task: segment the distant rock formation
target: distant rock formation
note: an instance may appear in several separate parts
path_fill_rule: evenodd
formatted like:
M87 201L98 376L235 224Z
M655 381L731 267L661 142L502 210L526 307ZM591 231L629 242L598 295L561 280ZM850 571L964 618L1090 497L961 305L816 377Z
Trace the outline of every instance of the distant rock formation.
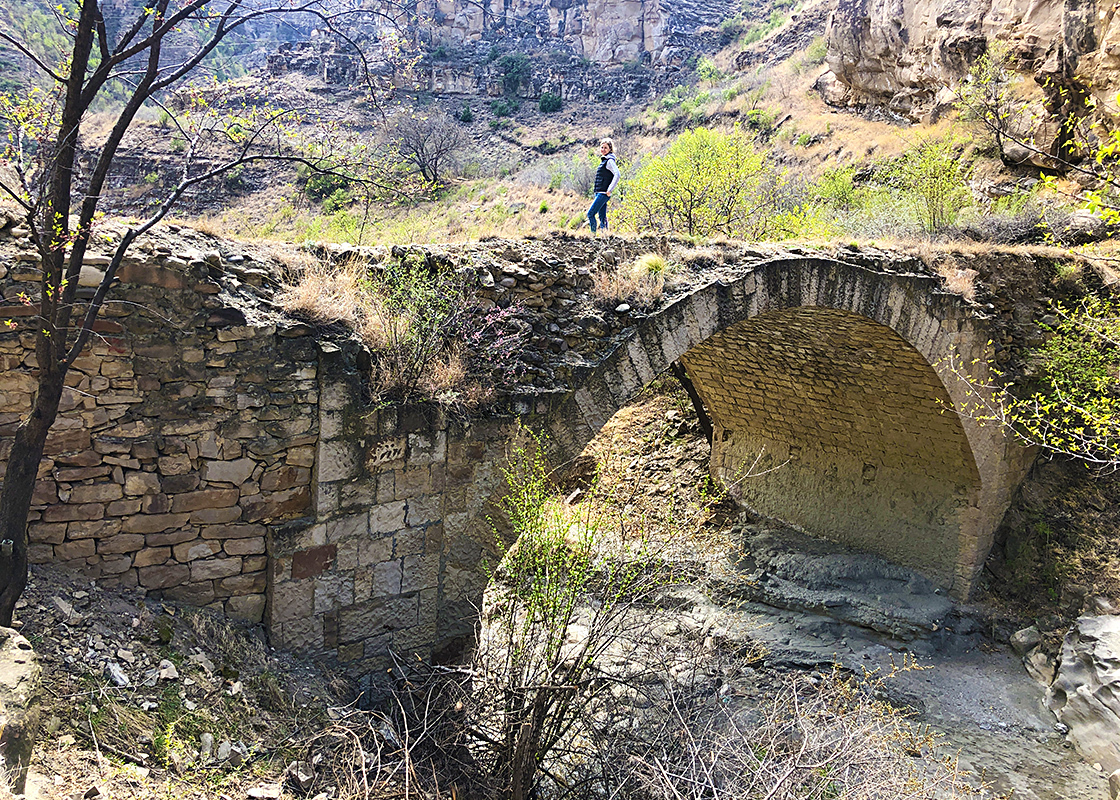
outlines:
M519 0L422 0L420 13L430 18L433 43L462 44L496 34L568 45L580 56L601 65L616 65L647 59L654 66L671 64L696 48L689 42L700 28L717 25L741 10L741 5L731 0Z
M283 45L268 58L268 73L299 72L315 76L327 84L353 85L361 82L362 63L351 43L360 42L365 66L378 77L403 88L441 94L496 95L512 93L499 56L517 52L531 59L529 72L518 79L515 95L534 100L546 91L568 98L622 100L648 96L676 82L670 77L695 54L717 50L723 39L718 25L742 11L737 0L497 0L420 0L413 16L403 17L397 12L370 13L363 21L355 21L350 43L320 32L304 42ZM411 40L401 47L405 35Z

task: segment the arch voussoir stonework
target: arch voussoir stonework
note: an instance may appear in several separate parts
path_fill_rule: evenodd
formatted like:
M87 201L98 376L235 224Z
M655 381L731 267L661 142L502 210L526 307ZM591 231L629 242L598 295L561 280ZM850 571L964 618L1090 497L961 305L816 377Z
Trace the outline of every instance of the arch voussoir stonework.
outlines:
M563 457L574 458L605 422L675 360L684 362L717 427L712 460L713 476L732 486L733 495L756 510L917 567L957 596L966 597L974 586L1002 515L1032 456L995 427L985 427L961 413L970 391L955 370L968 369L973 386L986 384L986 330L960 298L941 291L937 277L882 271L833 260L799 257L763 261L744 274L700 287L637 324L629 337L585 376L580 387L553 414L575 424L579 433L557 443ZM758 451L781 478L760 481L736 475Z

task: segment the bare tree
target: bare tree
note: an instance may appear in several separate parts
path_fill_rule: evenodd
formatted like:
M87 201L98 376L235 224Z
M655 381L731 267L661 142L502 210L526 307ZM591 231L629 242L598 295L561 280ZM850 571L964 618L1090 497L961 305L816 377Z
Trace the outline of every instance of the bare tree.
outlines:
M393 128L395 144L402 157L415 168L426 181L436 185L455 167L458 156L466 145L467 139L460 125L442 111L427 115L415 113L398 115Z
M130 245L165 216L187 191L240 165L261 160L298 160L316 169L333 168L325 150L294 151L284 129L292 120L292 112L262 107L227 118L201 104L188 122L175 122L186 146L176 184L167 189L157 210L124 232L91 298L78 298L79 275L89 246L100 201L113 172L114 160L128 130L145 104L161 105L161 98L203 64L223 40L252 21L278 14L312 14L324 26L333 21L323 8L325 0L185 0L148 0L114 32L106 23L101 0L78 0L73 17L60 4L55 10L59 28L69 43L66 53L42 53L10 33L0 31L0 40L19 52L35 68L40 89L20 95L0 95L0 122L8 131L8 142L0 154L0 191L17 205L37 251L42 274L37 297L26 298L35 315L23 318L34 325L38 384L32 410L15 431L0 495L0 625L11 625L14 607L26 584L28 557L27 521L35 479L48 434L57 415L67 372L89 342L95 322ZM116 86L114 97L120 100L108 138L94 149L89 169L80 166L79 139L86 116ZM202 158L201 148L220 144L218 155Z

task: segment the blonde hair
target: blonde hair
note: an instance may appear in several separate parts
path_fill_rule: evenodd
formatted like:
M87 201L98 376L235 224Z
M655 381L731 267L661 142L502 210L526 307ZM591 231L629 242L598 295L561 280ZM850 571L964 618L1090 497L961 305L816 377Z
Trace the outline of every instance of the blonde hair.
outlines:
M613 141L609 138L602 138L600 141L600 146L604 145L604 144L608 146L609 152L613 153Z

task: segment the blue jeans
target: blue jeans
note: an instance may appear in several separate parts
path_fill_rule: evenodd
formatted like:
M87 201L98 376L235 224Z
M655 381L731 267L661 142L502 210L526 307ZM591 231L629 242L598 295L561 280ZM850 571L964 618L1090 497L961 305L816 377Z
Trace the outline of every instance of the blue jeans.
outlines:
M598 227L606 231L608 227L606 213L606 208L610 197L606 193L598 192L595 196L594 200L587 213L588 220L590 225L591 230L594 234L597 230L596 219L598 215Z

